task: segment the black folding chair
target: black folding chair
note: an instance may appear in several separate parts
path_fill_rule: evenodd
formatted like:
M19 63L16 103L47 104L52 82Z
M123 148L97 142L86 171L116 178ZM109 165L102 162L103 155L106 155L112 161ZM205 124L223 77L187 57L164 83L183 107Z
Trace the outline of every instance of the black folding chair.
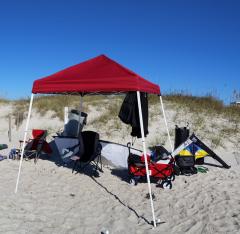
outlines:
M94 171L94 173L96 173L98 169L101 172L103 172L102 168L102 164L101 153L102 147L99 141L99 135L97 132L91 131L83 131L82 133L81 131L81 136L83 143L84 147L84 151L80 156L76 158L72 171L73 172L76 170L78 172L85 169L88 165L92 164L95 166ZM100 168L99 165L98 165L100 162Z

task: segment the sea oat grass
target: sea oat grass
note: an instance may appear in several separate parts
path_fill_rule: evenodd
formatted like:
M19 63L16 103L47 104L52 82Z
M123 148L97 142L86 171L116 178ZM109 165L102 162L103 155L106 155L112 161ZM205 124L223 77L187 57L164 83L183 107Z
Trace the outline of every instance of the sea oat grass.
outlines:
M11 102L11 101L3 97L0 97L0 104L7 104Z

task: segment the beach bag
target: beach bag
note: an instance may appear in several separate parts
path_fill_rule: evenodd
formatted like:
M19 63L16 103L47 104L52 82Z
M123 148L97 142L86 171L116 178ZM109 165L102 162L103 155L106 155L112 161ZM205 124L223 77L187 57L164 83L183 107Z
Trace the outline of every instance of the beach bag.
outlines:
M8 147L8 145L6 144L0 144L0 150L7 149Z
M152 151L151 152L151 157L152 161L156 162L160 160L164 160L169 159L169 158L171 154L161 145L157 145L155 146L154 146Z
M193 156L184 156L178 155L174 157L176 158L175 159L176 163L180 170L181 174L186 175L190 175L195 174L197 173L197 169L195 167L195 157Z
M8 158L10 159L14 159L13 160L20 158L19 157L18 151L14 148L10 150L12 151L9 152Z
M175 157L176 163L180 168L189 167L194 167L195 163L195 157L193 156L182 156L178 155Z

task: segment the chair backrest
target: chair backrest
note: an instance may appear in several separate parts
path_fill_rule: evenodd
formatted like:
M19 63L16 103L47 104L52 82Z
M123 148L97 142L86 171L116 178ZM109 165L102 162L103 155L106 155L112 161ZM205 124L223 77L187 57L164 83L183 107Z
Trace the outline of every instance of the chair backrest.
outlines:
M83 139L82 132L79 132L78 138L79 142L78 148L79 146L79 152L76 154L82 157L82 155L83 155L85 151L85 147Z
M77 110L71 110L68 115L68 121L64 126L64 131L62 135L64 136L77 137L78 133L82 131L83 127L86 123L87 114L85 112L81 112L81 116L79 119L79 111Z
M33 129L32 132L33 139L41 139L39 138L44 139L45 139L47 135L47 130L35 129Z
M84 147L84 154L80 157L80 161L85 162L93 161L97 156L97 151L99 143L99 135L97 132L91 131L84 131L81 133Z
M47 134L47 130L33 129L32 132L33 139L26 145L25 150L36 150L37 152L41 152L46 139Z

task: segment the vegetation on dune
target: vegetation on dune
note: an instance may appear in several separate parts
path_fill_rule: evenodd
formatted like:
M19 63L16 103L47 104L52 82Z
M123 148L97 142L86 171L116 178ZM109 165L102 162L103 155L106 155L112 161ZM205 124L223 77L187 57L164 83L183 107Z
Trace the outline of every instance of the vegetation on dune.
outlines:
M5 98L1 97L0 98L0 104L7 104L11 102L11 101Z
M240 108L236 106L226 105L220 100L215 97L208 95L200 97L189 94L181 93L172 93L164 96L163 95L163 99L168 111L170 110L174 112L173 113L171 120L174 124L181 126L185 126L189 122L191 130L195 132L201 139L207 140L212 148L223 147L226 139L230 141L233 137L237 143L240 133ZM150 95L149 100L149 105L159 105L159 97ZM171 129L175 126L170 126ZM168 112L165 113L168 115Z
M64 116L63 108L67 106L72 108L79 109L80 101L80 96L74 95L39 95L34 98L33 107L39 114L43 116L48 112L46 111L51 111L54 113L53 117L57 116L59 119L63 120ZM117 100L122 97L117 96L115 97L111 96L95 95L90 95L88 96L84 96L83 99L84 107L85 111L88 109L88 105L95 106L105 106L104 102L105 104L110 98L112 104L112 101ZM14 113L25 113L28 111L29 103L30 99L28 98L24 98L26 99L20 99L14 102ZM112 112L114 108L109 105L109 111L107 112Z
M176 93L174 94L168 94L165 96L165 100L174 104L178 105L179 107L183 107L188 108L190 112L195 113L205 113L209 115L222 115L227 118L233 120L235 119L240 121L240 108L236 106L233 106L225 105L222 101L215 97L210 95L203 96L199 96L201 97L180 93Z
M172 113L170 130L174 130L175 124L180 125L184 125L188 122L190 123L191 129L201 137L208 140L213 148L220 146L224 147L223 139L229 139L233 136L240 134L240 108L235 106L228 106L218 99L210 95L200 97L182 93L173 93L163 96L164 103L166 107L166 115L170 110ZM124 96L125 95L88 95L83 97L83 111L87 112L95 111L98 113L96 117L87 123L98 130L105 126L110 129L109 134L114 131L123 131L123 136L127 134L127 126L119 120L118 115ZM34 98L33 108L42 115L46 115L47 111L51 111L53 117L57 117L63 121L64 114L63 110L65 106L72 108L79 109L80 96L62 95L41 95ZM26 116L29 105L29 98L14 101L14 109L13 114L18 121L18 126ZM150 109L149 114L150 122L154 122L156 119L156 111L158 116L160 112L159 101L159 97L155 95L149 95L149 105ZM153 140L154 145L157 142L164 144L165 142L165 136L160 139Z
M220 114L239 115L240 110L237 106L232 106L224 105L222 101L213 96L209 95L205 96L194 96L189 94L177 93L170 93L163 97L165 101L182 106L186 107L190 109L194 112L201 110L210 113ZM58 108L61 109L65 106L74 105L79 106L80 96L70 95L42 95L34 97L34 107L40 111L45 113L46 111L51 110L58 112ZM103 96L105 95L88 95L84 97L84 103L94 105L98 105L98 102L109 100L116 100L118 99L123 100L124 95L119 95L115 96L111 95ZM19 107L26 107L29 103L29 98L24 99L20 99L15 101L15 105ZM149 105L159 104L159 97L155 95L149 95ZM0 97L0 102L9 102L9 100Z
M231 121L240 121L240 108L235 106L228 106L224 105L222 101L210 95L200 97L187 94L179 93L171 93L173 94L168 94L163 97L165 102L173 105L179 109L183 108L187 108L189 111L189 113L205 113L209 115L221 115L227 118ZM51 111L55 113L55 116L57 116L61 119L63 119L63 110L65 106L70 106L73 108L79 108L80 97L71 95L43 95L39 96L36 96L34 100L33 107L42 115L46 114L47 111ZM97 107L103 106L107 107L107 113L100 117L106 122L105 118L111 114L116 114L120 107L119 105L125 96L121 95L117 96L108 95L110 96L98 95L91 95L83 97L85 109L89 105ZM29 103L29 98L25 98L14 102L15 109L14 113L21 112L27 112ZM159 97L155 95L149 95L149 106L159 105ZM0 99L0 102L8 102L8 100L4 99Z
M45 115L47 111L51 111L53 112L53 116L51 117L57 117L62 120L63 120L64 116L64 111L63 113L64 107L68 106L77 107L78 104L79 106L79 98L78 96L60 95L48 95L46 96L37 96L34 101L34 107L41 116Z

